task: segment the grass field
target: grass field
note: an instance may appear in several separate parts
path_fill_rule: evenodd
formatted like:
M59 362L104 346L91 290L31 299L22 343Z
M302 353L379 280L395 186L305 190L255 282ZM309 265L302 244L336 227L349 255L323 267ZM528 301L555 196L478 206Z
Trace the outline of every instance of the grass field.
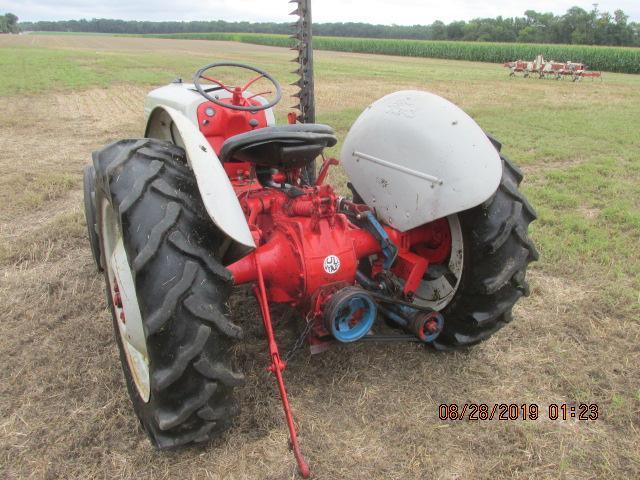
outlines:
M321 50L406 56L501 63L522 59L532 60L541 53L546 59L565 62L569 60L589 65L592 70L599 70L626 73L640 73L640 48L579 45L537 44L486 42L440 41L364 38L340 37L316 37L314 39L314 49ZM210 32L212 33L183 33L148 35L142 36L175 39L194 39L242 42L261 45L291 47L297 42L287 35L243 33Z
M457 103L505 144L504 151L526 172L523 188L540 215L531 232L542 257L529 271L533 294L515 308L515 321L483 345L458 353L436 353L411 346L355 345L311 357L304 351L292 361L286 375L305 450L317 479L640 478L640 134L640 75L606 74L603 82L572 83L508 78L503 68L492 64L319 51L316 56L319 121L333 125L342 140L353 120L371 101L397 89L414 88L432 91ZM148 444L128 402L104 295L103 279L93 270L82 211L81 172L92 151L115 139L141 136L143 129L142 102L147 91L214 60L234 60L262 66L286 84L293 81L290 50L236 43L97 36L0 36L0 300L5 307L0 315L0 478L138 478L295 479L294 463L286 447L286 432L274 383L266 371L267 357L254 300L244 296L234 302L234 318L249 334L239 354L249 384L238 393L243 412L235 427L222 439L204 447L159 454ZM601 418L592 422L536 420L532 421L443 422L438 419L439 403L538 403L544 413L551 402L597 402ZM283 346L296 337L294 326L280 326ZM344 185L344 173L332 172L332 181ZM277 109L283 119L290 104L286 99Z

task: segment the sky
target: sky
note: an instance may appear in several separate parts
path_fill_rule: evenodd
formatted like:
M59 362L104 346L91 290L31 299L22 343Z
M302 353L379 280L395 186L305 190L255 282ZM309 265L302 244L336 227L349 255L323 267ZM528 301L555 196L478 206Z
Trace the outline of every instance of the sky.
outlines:
M115 18L129 20L185 20L269 21L284 22L289 21L288 12L294 9L284 0L61 0L0 0L0 13L13 12L23 21L80 19L85 18ZM467 20L478 17L494 17L501 15L505 17L522 16L526 9L563 14L571 6L579 6L587 11L592 9L592 1L568 0L495 0L488 2L468 0L313 0L313 22L360 22L380 24L397 24L401 25L428 24L440 19L446 23L456 20ZM617 9L625 11L632 21L640 21L640 0L600 0L598 10L612 12Z

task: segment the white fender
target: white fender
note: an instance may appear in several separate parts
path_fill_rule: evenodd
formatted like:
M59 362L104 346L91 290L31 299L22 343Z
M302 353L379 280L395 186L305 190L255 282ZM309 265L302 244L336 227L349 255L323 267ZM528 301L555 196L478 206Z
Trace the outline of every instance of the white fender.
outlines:
M491 197L498 188L502 172L502 164L499 155L486 135L471 117L451 102L434 94L418 91L399 91L386 96L370 105L360 116L351 128L342 149L341 159L350 181L366 203L373 208L381 221L401 231L406 231L437 219L475 207Z
M194 173L205 208L211 219L228 237L234 241L236 245L222 245L228 259L238 259L256 247L241 207L227 175L222 165L213 149L194 123L183 114L174 108L166 106L157 106L150 113L146 128L145 137L170 141L185 149L188 161Z

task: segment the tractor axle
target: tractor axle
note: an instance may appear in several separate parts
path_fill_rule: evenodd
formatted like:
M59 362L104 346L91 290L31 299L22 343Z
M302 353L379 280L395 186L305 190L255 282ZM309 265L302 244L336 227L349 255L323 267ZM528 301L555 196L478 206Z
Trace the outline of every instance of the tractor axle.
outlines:
M429 265L443 262L449 256L451 241L447 220L438 221L404 232L385 226L380 226L366 206L352 203L337 197L329 185L311 187L295 187L295 194L289 189L262 189L250 192L241 198L241 204L257 246L255 251L227 267L237 285L255 282L259 276L258 265L264 276L268 301L289 304L294 307L309 311L314 297L321 288L342 283L353 286L356 282L360 260L375 257L372 273L374 277L387 269L404 282L402 295L409 297L417 290ZM368 222L375 222L376 228L372 228Z

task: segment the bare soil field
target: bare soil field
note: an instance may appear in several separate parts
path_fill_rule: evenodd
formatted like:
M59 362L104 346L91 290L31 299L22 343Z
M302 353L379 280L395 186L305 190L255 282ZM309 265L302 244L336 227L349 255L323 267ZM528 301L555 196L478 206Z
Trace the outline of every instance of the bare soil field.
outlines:
M637 127L640 78L614 75L603 84L567 84L519 79L508 83L496 65L318 52L318 100L321 120L335 125L342 139L357 114L372 100L399 88L422 88L444 95L465 108L505 142L507 153L524 167L526 191L542 216L532 233L543 258L530 269L531 296L517 304L514 321L488 341L469 350L444 354L412 345L352 345L311 357L306 350L295 356L285 374L305 453L317 479L640 478L640 340L638 274L639 236L638 232L640 163ZM92 151L116 139L142 136L144 96L155 82L144 80L0 95L0 303L5 305L0 314L0 478L81 478L282 479L297 478L275 383L265 368L268 360L256 304L244 290L234 297L233 318L247 331L247 341L238 354L249 382L239 392L242 412L232 430L212 444L169 452L156 452L145 437L127 397L101 278L92 262L82 210L81 172ZM216 42L73 36L25 36L0 40L0 51L14 47L26 57L35 49L108 56L115 62L124 55L156 55L154 62L181 56L178 72L220 58L242 60L287 72L290 53L283 49ZM451 422L438 419L439 403L538 403L541 413L539 420ZM600 416L596 421L548 420L549 403L598 403ZM520 98L553 106L557 113L513 113ZM284 349L297 337L297 325L292 321L277 325ZM609 114L621 120L595 124L590 114ZM555 122L558 115L567 120L561 128ZM289 105L285 99L279 110L281 115ZM340 171L332 179L345 181Z

